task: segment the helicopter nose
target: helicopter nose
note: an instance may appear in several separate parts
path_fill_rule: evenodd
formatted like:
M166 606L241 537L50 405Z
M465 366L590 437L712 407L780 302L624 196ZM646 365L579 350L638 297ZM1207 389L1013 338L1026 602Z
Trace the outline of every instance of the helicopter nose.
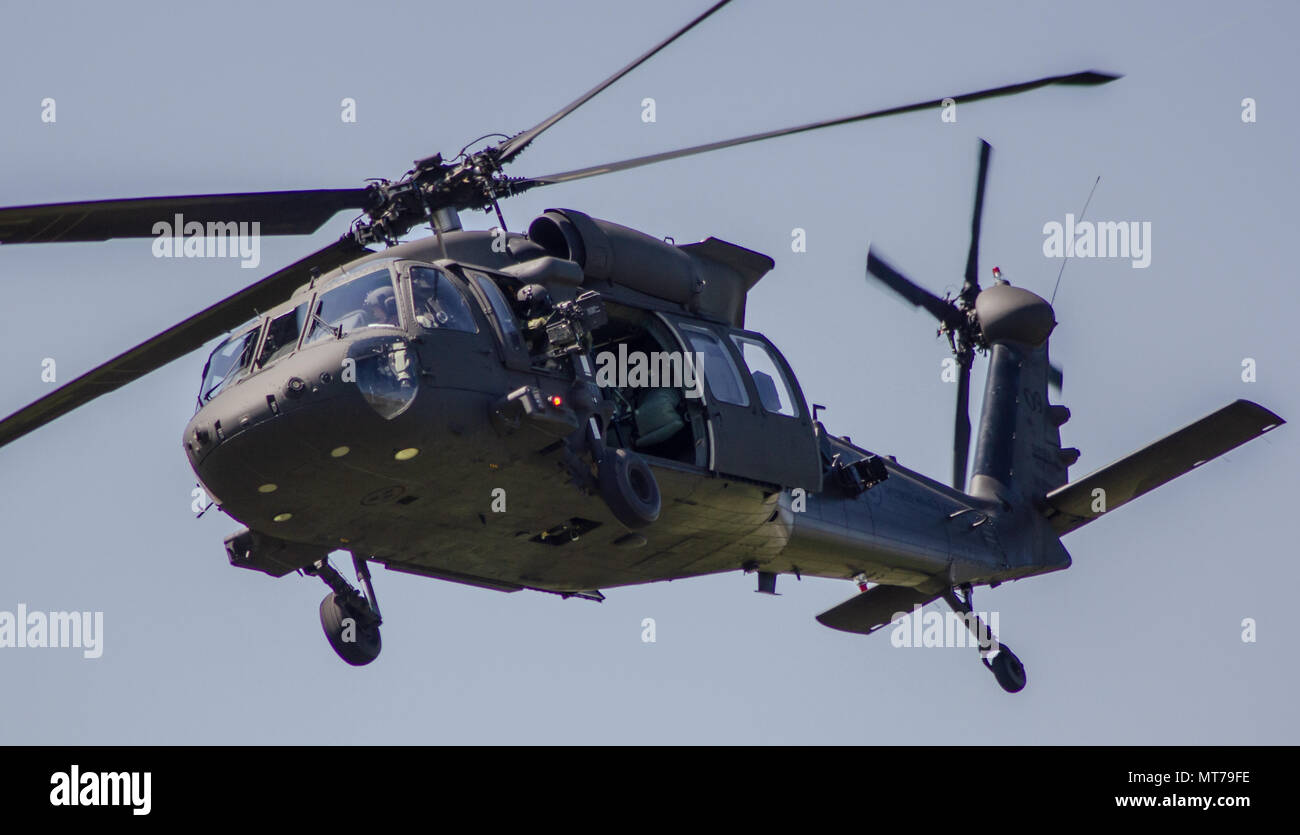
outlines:
M195 414L183 438L192 467L209 496L228 514L256 530L297 531L295 526L317 524L326 518L342 524L355 509L355 494L396 501L416 482L438 473L454 455L447 450L457 444L448 434L487 422L487 395L420 384L416 358L401 353L409 349L405 342L394 357L392 334L380 340L365 339L315 346L228 387ZM419 396L424 406L411 409Z
M356 394L356 386L344 382L346 346L325 345L290 357L223 390L195 414L185 429L184 444L192 464L196 467L217 448L240 434L274 419L287 416L318 403Z

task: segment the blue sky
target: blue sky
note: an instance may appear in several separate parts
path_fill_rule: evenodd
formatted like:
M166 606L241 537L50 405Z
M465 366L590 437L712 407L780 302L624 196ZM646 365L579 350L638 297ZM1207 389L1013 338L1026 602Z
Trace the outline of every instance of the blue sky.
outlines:
M3 743L516 743L1298 743L1294 708L1296 620L1288 615L1298 564L1289 518L1299 460L1289 425L1069 536L1070 570L976 594L1028 668L1028 689L1005 695L968 649L907 649L822 628L812 616L854 593L850 583L782 578L780 598L752 594L752 577L729 575L609 591L603 605L530 593L505 595L378 570L375 581L386 619L383 657L364 670L340 664L321 635L316 610L324 584L230 569L220 539L240 525L216 513L193 519L191 474L180 446L204 359L200 351L0 450L0 516L7 566L0 607L104 612L104 655L92 661L74 650L0 649L0 672L10 684L0 725ZM547 133L509 171L542 174L797 123L1093 67L1126 75L1101 89L1049 89L959 109L955 125L925 113L748 146L528 193L503 206L516 230L549 206L570 207L683 242L713 235L772 255L778 266L751 294L747 322L780 346L830 429L941 480L950 470L952 390L938 375L947 350L930 320L863 279L867 243L938 293L961 284L979 136L994 144L980 266L1049 297L1060 262L1043 257L1044 224L1078 212L1099 174L1089 218L1152 223L1152 264L1135 270L1126 259L1074 260L1064 273L1052 351L1066 371L1064 442L1082 449L1080 476L1241 396L1292 419L1300 413L1293 334L1297 114L1291 104L1298 16L1294 4L1124 3L742 4L731 6ZM484 13L442 2L290 5L231 3L214 10L141 3L77 9L5 2L0 44L3 205L169 194L354 186L490 132L525 129L698 13L706 3L668 0L654 4L500 2ZM241 270L236 261L153 259L148 240L0 248L0 277L8 292L0 409L7 413L48 392L40 362L54 357L62 382L343 233L350 217L341 214L315 237L264 239L259 270ZM357 123L339 120L342 98L357 99ZM57 123L40 122L43 98L56 99ZM1241 641L1242 619L1257 620L1258 641ZM640 641L644 617L656 619L657 642ZM792 229L806 230L807 252L791 252ZM1244 97L1256 99L1257 122L1241 121ZM643 98L656 99L656 122L641 122ZM1241 381L1243 359L1256 360L1257 382ZM495 222L470 212L465 225L485 229Z

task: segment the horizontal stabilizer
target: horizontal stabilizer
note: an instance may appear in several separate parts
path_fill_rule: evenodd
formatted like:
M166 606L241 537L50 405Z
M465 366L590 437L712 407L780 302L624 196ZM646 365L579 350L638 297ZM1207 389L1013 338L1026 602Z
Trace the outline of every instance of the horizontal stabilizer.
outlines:
M869 634L890 623L895 614L910 614L914 605L925 605L939 597L939 593L925 592L909 587L878 585L849 599L817 616L817 620L825 626L842 631L864 634Z
M1058 535L1063 535L1235 448L1284 423L1279 416L1253 402L1238 399L1233 403L1083 478L1052 491L1046 497L1047 515Z

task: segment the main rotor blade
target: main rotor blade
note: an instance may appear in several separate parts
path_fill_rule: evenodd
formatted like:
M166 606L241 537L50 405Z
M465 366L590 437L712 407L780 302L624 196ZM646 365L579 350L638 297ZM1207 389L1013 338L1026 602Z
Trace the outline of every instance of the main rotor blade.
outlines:
M680 37L727 4L731 0L721 0L670 36L599 84L534 127L504 142L500 148L500 159L502 163L510 161L520 153L540 134L648 60Z
M990 144L982 138L974 207L972 216L971 239L965 273L965 282L961 292L966 298L971 305L979 291L978 272L978 260L982 215L991 150Z
M288 297L297 286L308 281L314 268L326 272L371 251L345 237L232 295L86 373L0 421L0 447L106 393L121 387L185 355Z
M539 177L527 178L516 182L515 193L539 185L560 183L623 170L739 145L830 127L933 108L942 105L946 99L940 98L925 102L894 107L845 117L814 122L794 127L773 130L651 155ZM1103 84L1122 77L1095 71L1087 71L1073 74L1048 77L1027 82L988 89L951 97L955 103L966 103L1023 92L1052 84L1087 86Z
M206 231L209 223L258 222L260 235L293 235L313 233L338 212L348 209L364 209L370 205L370 191L364 188L353 189L284 191L121 199L0 208L0 244L99 241L115 238L143 238L166 234L183 235L185 230L174 228L179 215L185 226L198 221ZM166 231L161 232L154 226L166 222Z
M954 430L953 488L965 492L971 433L971 423L969 417L969 397L971 368L970 363L959 360L959 371Z
M868 272L913 305L924 308L940 321L956 328L962 324L962 317L954 305L919 286L904 276L884 260L869 249L867 263Z

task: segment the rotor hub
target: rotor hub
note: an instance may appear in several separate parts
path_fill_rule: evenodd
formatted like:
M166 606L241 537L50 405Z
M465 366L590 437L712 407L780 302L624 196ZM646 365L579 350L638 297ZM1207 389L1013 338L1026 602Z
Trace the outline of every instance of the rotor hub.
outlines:
M1007 341L1020 342L1036 347L1044 342L1057 324L1052 306L1044 299L1031 291L1008 284L997 284L978 293L975 304L975 316L985 341L989 344Z

